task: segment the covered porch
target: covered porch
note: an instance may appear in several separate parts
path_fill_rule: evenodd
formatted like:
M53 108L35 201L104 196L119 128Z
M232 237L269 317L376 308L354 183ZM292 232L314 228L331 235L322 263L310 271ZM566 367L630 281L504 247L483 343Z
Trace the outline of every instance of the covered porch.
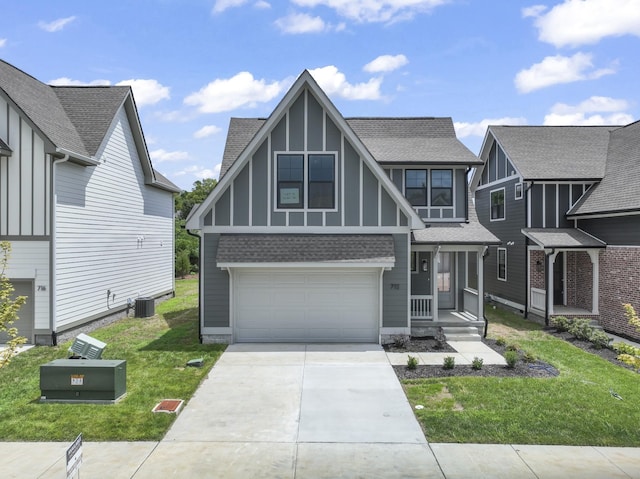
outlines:
M528 287L528 311L544 317L547 324L552 316L564 316L599 317L599 253L607 245L598 239L578 229L567 228L545 229L522 229L523 234L534 244L528 247L528 271L527 275Z

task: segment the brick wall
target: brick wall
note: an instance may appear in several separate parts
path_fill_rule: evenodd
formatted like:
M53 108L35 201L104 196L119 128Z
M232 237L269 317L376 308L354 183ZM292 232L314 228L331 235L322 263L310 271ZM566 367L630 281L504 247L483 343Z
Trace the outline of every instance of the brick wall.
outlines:
M582 251L576 252L567 252L567 261L572 261L574 265L574 275L573 303L568 303L568 306L572 306L591 311L593 306L593 267L589 253Z
M545 290L545 256L544 251L540 250L531 250L530 253L530 287ZM539 260L540 264L537 264Z
M630 326L624 315L622 304L629 303L640 313L640 247L608 247L600 254L600 293L599 297L600 305L600 323L608 331L640 340L640 333Z

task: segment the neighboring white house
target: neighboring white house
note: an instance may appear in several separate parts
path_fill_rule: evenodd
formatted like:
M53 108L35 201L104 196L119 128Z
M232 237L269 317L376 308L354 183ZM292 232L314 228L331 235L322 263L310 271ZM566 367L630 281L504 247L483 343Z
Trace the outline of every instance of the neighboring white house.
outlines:
M58 335L98 319L119 314L128 309L138 297L160 297L174 292L174 265L173 194L180 190L152 167L130 87L56 87L47 85L5 62L0 60L0 240L11 241L12 251L7 273L18 293L28 296L27 305L20 310L19 331L33 344L55 344Z

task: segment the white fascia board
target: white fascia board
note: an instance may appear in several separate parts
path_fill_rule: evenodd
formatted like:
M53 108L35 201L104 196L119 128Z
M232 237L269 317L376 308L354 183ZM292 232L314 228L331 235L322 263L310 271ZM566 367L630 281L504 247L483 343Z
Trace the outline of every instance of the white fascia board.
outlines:
M395 266L395 262L312 262L281 262L269 263L265 262L261 263L230 263L218 262L216 266L221 269L240 268L280 269L285 268L294 268L323 269L330 268L334 269L341 268L390 268Z
M490 143L489 138L494 138L490 130L490 126L488 126L484 136L482 144L478 155L478 159L484 163L476 168L470 184L470 190L472 193L475 192L481 178L483 170L486 166L486 160L482 160L485 151Z
M95 158L80 154L74 152L63 148L56 148L56 153L64 155L68 155L70 161L74 163L79 164L83 166L98 166L100 162Z

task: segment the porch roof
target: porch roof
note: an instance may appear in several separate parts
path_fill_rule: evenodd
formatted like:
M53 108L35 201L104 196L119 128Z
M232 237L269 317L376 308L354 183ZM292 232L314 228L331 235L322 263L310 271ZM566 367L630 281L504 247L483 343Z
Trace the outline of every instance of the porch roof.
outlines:
M341 235L306 234L223 234L220 238L216 259L218 266L235 264L296 263L329 263L391 266L395 265L395 256L394 241L392 235L355 235L351 234Z
M0 138L0 155L5 156L11 156L12 152L11 148Z
M607 244L593 236L586 233L580 229L570 228L524 228L521 232L539 246L543 248L560 248L564 249L581 248L605 248Z

